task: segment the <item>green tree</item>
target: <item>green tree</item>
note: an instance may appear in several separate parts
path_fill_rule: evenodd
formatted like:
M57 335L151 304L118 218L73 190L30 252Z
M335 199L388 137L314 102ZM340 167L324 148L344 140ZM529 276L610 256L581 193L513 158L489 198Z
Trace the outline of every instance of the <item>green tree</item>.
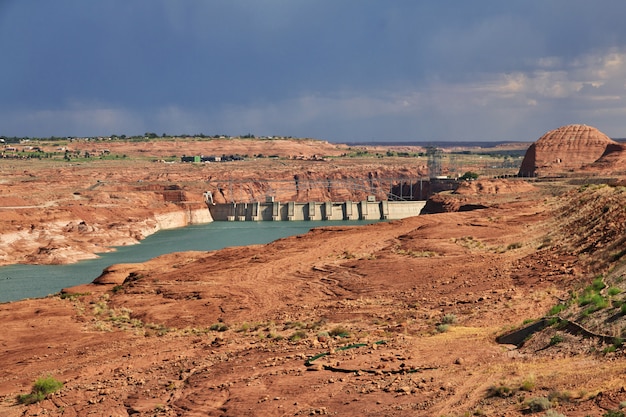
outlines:
M458 179L463 180L476 180L479 176L477 173L469 171L467 171Z

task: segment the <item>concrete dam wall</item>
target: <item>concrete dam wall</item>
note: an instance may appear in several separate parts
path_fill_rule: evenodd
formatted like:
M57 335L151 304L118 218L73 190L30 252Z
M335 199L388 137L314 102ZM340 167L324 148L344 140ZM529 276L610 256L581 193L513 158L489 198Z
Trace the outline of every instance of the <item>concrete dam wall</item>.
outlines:
M341 202L279 202L273 201L259 202L208 204L209 210L214 221L293 221L316 220L389 220L400 219L419 215L427 201L373 201L367 200L355 202L351 201Z

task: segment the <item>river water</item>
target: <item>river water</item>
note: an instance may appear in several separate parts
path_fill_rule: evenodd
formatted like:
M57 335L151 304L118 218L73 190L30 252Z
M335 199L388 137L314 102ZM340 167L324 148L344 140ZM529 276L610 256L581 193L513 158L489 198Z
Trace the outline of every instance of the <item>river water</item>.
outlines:
M117 247L115 251L101 254L98 258L67 265L13 265L0 268L0 303L28 298L37 298L57 293L64 288L91 282L100 275L104 268L114 264L143 262L165 253L199 250L204 251L216 250L227 247L267 243L283 237L302 234L315 227L338 225L362 225L373 223L373 221L301 221L297 222L215 222L175 229L161 231L148 237L136 245Z

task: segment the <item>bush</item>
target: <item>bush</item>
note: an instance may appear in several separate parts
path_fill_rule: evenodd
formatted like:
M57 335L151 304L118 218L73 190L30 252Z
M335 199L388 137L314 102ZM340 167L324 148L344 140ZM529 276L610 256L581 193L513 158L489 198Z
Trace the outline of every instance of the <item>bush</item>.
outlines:
M345 328L341 326L338 326L329 331L329 335L333 337L338 337L345 338L350 336L350 332Z
M299 330L295 332L289 337L290 342L291 341L298 341L307 337L307 335L306 331L303 330Z
M619 288L615 287L610 287L608 290L608 295L610 296L614 296L620 293L622 291Z
M537 397L530 400L529 400L527 404L530 411L533 412L544 411L549 409L553 406L552 405L549 399L545 397Z
M227 325L223 323L214 323L216 324L212 324L209 329L212 331L224 332L228 330L229 329L228 325Z
M552 326L559 323L559 318L557 317L551 317L547 322L547 326Z
M592 302L596 308L597 310L607 308L609 304L607 299L598 294L599 295L594 295L592 298Z
M602 295L595 293L597 294L584 294L579 300L579 306L591 305L588 309L590 314L601 309L608 307L609 303L607 299L605 299Z
M440 324L436 326L436 331L439 333L444 333L448 331L450 327L450 325L446 324Z
M441 321L441 324L454 324L457 322L457 318L455 314L449 313L444 315Z
M603 281L602 276L600 276L593 280L592 285L593 289L597 291L599 291L605 288L606 286Z
M520 385L520 390L524 391L529 392L533 391L535 388L535 380L533 376L530 376L530 377L524 380Z
M549 341L550 346L554 346L560 343L564 340L563 336L559 335L560 334L555 334L555 335L551 337L550 342Z
M33 386L31 393L18 396L18 401L23 404L32 404L43 400L50 394L59 390L64 386L61 382L50 376L46 377L43 377L36 380Z
M567 307L563 304L558 304L554 306L549 310L548 315L552 315L551 316L559 314L562 311Z
M510 397L516 393L516 390L513 388L503 384L489 387L487 391L487 397L496 397L505 398Z
M611 353L615 352L617 348L616 347L615 345L610 345L603 349L603 351L602 351L604 354Z

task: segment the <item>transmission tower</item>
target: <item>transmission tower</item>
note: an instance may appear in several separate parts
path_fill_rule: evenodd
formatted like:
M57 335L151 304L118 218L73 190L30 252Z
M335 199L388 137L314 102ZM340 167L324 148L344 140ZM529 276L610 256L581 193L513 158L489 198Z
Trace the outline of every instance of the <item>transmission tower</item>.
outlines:
M429 173L430 178L434 178L442 174L442 165L443 151L435 147L427 147L427 165Z

